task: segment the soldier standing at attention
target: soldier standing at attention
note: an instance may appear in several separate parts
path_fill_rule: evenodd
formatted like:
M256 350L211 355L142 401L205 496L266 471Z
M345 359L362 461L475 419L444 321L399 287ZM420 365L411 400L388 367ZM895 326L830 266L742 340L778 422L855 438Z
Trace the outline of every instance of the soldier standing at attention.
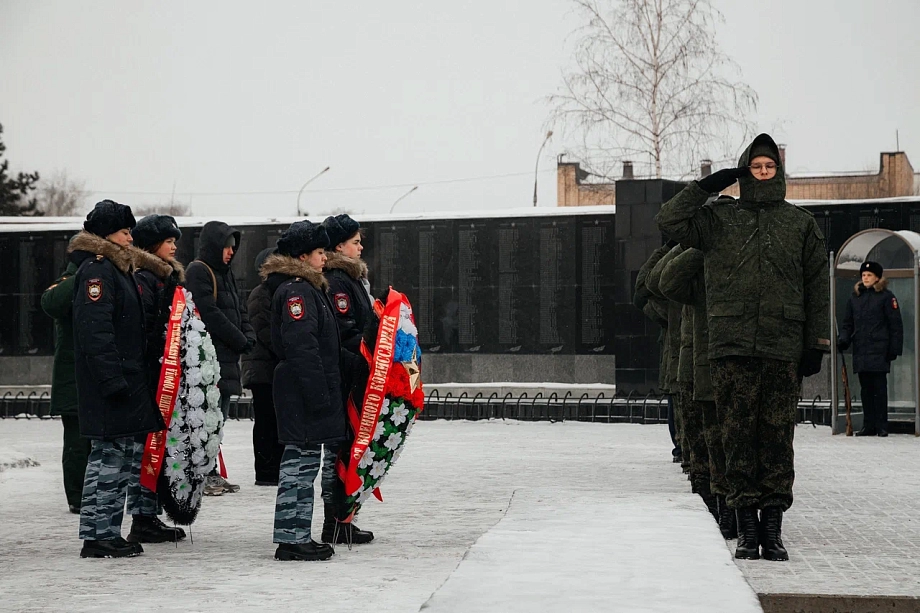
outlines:
M710 366L716 404L725 411L723 429L726 461L727 505L736 510L739 534L735 558L759 559L761 546L764 559L788 560L781 538L782 515L793 503L794 460L793 445L796 406L802 377L819 373L824 353L829 350L828 281L825 241L811 213L785 202L785 177L778 148L770 135L760 134L743 153L737 168L725 169L690 184L663 206L656 219L661 231L683 245L700 249L704 254L704 270L708 303ZM705 205L710 195L731 186L737 180L740 184L740 198L736 207Z

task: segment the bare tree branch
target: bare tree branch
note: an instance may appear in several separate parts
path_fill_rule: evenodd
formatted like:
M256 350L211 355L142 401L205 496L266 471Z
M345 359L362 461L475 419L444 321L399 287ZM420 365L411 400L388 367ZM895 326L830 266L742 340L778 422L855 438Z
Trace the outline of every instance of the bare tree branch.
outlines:
M91 195L85 188L85 183L71 180L65 171L58 171L53 174L50 179L40 181L38 185L38 207L46 216L62 217L81 216L87 206L86 200Z

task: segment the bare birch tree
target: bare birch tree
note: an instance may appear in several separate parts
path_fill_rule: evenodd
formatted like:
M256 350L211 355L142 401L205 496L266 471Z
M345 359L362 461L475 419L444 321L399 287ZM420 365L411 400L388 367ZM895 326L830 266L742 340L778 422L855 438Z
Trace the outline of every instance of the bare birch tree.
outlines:
M60 171L53 174L50 179L40 181L38 188L38 207L45 215L59 217L77 216L81 215L86 207L86 201L90 194L85 188L85 183L71 180L65 171Z
M580 142L581 151L574 151L592 172L609 177L615 160L631 160L650 169L653 176L694 174L702 158L726 160L734 157L753 129L749 119L757 104L757 93L738 79L741 69L719 49L717 29L725 20L708 0L572 0L578 13L588 22L576 31L574 67L563 74L563 83L558 93L549 98L553 111L549 121Z

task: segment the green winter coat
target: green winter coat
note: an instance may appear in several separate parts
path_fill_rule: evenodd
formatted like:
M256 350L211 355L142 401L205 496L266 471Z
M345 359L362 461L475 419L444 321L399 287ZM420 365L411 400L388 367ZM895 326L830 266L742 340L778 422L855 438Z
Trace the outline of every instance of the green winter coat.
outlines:
M661 272L668 263L683 251L683 247L677 245L671 249L657 262L649 273L646 282L647 289L655 296L667 302L667 316L668 324L666 340L667 363L667 376L665 384L662 389L667 392L674 394L678 391L678 375L681 344L681 319L682 305L666 298L660 290L659 285Z
M42 294L41 305L46 314L54 319L55 333L55 348L52 378L52 387L50 411L52 415L78 415L78 403L75 372L74 341L72 313L74 276L78 268L73 262L69 262L63 274L48 288Z
M738 356L758 357L798 363L805 349L829 350L829 291L827 257L823 236L810 213L785 201L785 180L782 165L778 165L775 178L760 182L749 173L740 179L740 197L737 206L704 205L710 196L694 181L661 207L656 220L662 232L686 246L704 251L710 339L709 359ZM751 148L759 142L771 147L779 160L778 148L768 135L761 134L742 155L738 167L749 166Z
M659 367L659 387L662 391L667 392L668 376L667 366L668 358L667 328L668 324L667 313L667 300L655 296L648 290L646 282L650 272L658 262L671 248L663 246L655 250L649 258L638 271L633 299L634 305L644 313L648 319L658 324L661 328L658 340L660 358Z
M683 305L681 312L681 323L680 346L678 365L678 375L677 379L679 383L694 383L694 337L693 333L694 323L694 312L692 307L688 305Z
M706 298L704 274L704 254L696 249L687 249L668 264L662 272L659 286L662 292L671 299L686 305L692 312L693 359L694 399L700 401L714 401L710 372L709 353L709 337L706 307ZM687 317L687 310L683 316Z

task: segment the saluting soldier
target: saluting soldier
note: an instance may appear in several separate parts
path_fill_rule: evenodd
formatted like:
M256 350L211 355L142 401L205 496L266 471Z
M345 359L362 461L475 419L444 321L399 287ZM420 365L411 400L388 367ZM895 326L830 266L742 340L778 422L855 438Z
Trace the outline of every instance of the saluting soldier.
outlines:
M770 135L760 134L742 154L737 168L725 169L694 182L661 207L656 219L662 232L683 245L703 250L708 307L711 371L717 405L725 409L724 440L729 507L736 509L739 533L735 558L759 559L761 546L765 559L788 560L781 538L782 515L793 503L794 462L793 445L796 408L802 377L819 373L824 355L829 349L828 280L825 241L812 214L785 201L785 177L778 148ZM736 206L706 205L711 194L722 191L736 181L740 182L740 198Z

